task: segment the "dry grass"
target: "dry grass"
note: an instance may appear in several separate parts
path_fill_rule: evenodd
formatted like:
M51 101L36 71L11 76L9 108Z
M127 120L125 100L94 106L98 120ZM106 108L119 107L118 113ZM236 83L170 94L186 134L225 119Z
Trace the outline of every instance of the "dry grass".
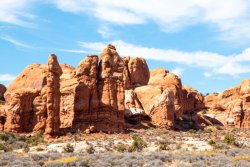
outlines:
M75 156L71 156L73 157L68 157L56 159L54 160L50 160L47 162L46 163L56 162L69 163L74 161L78 158Z
M239 161L244 160L250 162L250 156L234 156L236 157L232 157L231 160L234 161Z

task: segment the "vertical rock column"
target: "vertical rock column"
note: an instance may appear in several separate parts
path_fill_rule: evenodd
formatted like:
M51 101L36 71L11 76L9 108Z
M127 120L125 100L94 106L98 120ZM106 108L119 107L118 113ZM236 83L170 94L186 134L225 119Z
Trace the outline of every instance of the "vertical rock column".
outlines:
M76 75L75 77L77 78L78 84L75 90L74 107L74 118L73 122L74 126L78 129L85 129L93 124L91 122L95 122L97 118L96 114L98 110L99 106L99 104L97 86L98 63L98 56L94 55L90 55L90 56L85 57L79 64L76 69Z
M123 74L124 66L123 62L121 58L118 54L115 47L111 45L108 45L101 54L99 69L98 91L99 93L100 106L98 114L98 120L99 124L98 127L104 131L117 132L122 132L124 129L124 89Z
M60 109L60 77L62 74L62 70L58 62L56 55L52 54L49 56L48 63L47 83L47 118L46 123L45 134L51 136L58 134L60 125L60 119L59 115Z

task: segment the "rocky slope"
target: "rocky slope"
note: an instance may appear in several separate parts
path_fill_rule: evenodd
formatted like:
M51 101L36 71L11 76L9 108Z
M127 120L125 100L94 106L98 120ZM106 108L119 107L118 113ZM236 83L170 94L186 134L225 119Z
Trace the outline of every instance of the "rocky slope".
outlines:
M243 80L240 85L238 85L232 88L226 90L220 93L216 93L210 94L205 97L204 103L210 115L210 117L212 117L217 121L225 126L229 126L246 128L250 127L250 80Z
M43 130L48 137L81 130L89 133L102 131L107 133L122 132L134 124L139 124L143 121L148 121L156 127L165 128L176 128L176 120L191 119L196 125L207 123L207 117L197 113L206 107L210 112L220 112L227 115L225 119L229 124L223 123L225 125L233 125L239 127L248 127L250 117L248 112L250 89L249 80L244 81L240 86L225 91L218 95L212 94L204 98L201 93L190 87L182 85L181 80L178 76L165 69L161 68L149 71L146 61L142 58L120 57L114 46L108 45L101 53L100 58L95 55L86 56L79 64L76 68L65 64L59 65L56 55L50 54L47 65L33 64L27 67L6 90L1 85L0 98L6 102L0 104L0 129L7 132L28 133L36 133Z

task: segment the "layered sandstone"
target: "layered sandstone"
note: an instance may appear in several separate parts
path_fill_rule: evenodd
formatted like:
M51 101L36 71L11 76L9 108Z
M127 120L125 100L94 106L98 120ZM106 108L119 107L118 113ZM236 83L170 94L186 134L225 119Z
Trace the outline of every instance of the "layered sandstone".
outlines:
M35 126L39 123L45 125L45 121L44 117L46 113L45 114L43 110L46 103L44 100L38 100L39 98L44 99L44 91L42 91L46 85L46 76L47 70L45 65L36 64L32 64L25 69L11 84L8 88L5 94L5 99L6 101L4 107L2 108L2 112L6 117L4 118L6 121L4 125L4 130L8 132L26 132L39 131L40 129Z
M220 115L219 119L217 120L219 121L226 126L230 126L247 128L250 127L249 113L250 109L250 81L248 80L243 80L241 84L232 88L226 90L218 94L211 94L205 97L204 103L209 112L216 115Z
M145 59L137 57L135 58L125 57L123 58L124 66L124 81L125 89L128 89L140 86L147 85L150 77L150 74L147 63L146 63Z
M3 101L4 101L4 94L6 91L6 87L4 85L0 84L0 100Z
M183 98L182 103L184 112L187 113L198 111L204 108L204 98L202 94L196 90L189 86L183 86L182 89L182 96Z
M111 45L108 45L101 54L100 58L99 69L98 83L99 103L99 109L97 113L97 124L96 122L97 129L109 129L112 131L124 131L124 95L125 91L124 87L123 76L124 65L123 61L117 52L115 47Z
M175 124L175 119L182 116L183 112L182 105L182 86L181 81L177 76L162 68L161 68L150 71L150 79L148 85L135 87L134 90L129 90L131 91L126 90L127 94L125 99L127 112L133 115L138 114L142 114L147 115L155 126L164 128L168 127L173 128ZM140 66L137 67L140 68Z
M4 91L4 98L5 102L0 104L0 129L7 132L28 133L36 133L43 130L47 136L54 136L63 133L80 130L88 133L101 131L106 132L123 132L126 128L125 121L136 120L135 122L147 120L157 127L164 128L169 128L180 127L179 123L190 115L197 117L197 113L205 107L208 111L208 114L204 114L200 118L209 123L214 124L212 120L206 120L206 116L214 114L222 116L217 121L227 126L246 127L250 127L250 80L245 80L238 86L229 89L219 94L211 94L205 97L196 90L188 86L182 86L181 79L176 75L163 68L160 68L149 71L148 66L145 60L141 58L120 57L115 47L109 44L102 52L99 59L96 55L86 56L75 68L69 65L63 64L59 65L56 55L50 55L48 61L48 65L33 64L27 67L15 80L6 91L0 87L0 98ZM218 119L215 116L213 120Z
M182 116L184 111L182 105L182 83L180 78L176 75L163 68L156 68L158 69L151 70L150 73L150 79L148 84L152 86L160 86L162 90L168 89L172 91L174 95L174 107L175 117L178 118Z

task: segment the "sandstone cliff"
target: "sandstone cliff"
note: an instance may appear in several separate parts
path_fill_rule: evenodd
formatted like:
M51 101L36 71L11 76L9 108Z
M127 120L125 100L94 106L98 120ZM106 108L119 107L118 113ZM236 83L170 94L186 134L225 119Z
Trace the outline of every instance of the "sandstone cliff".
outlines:
M226 126L230 126L248 128L250 125L249 119L250 103L250 80L243 80L241 84L232 88L226 90L218 94L209 94L209 95L205 97L204 103L206 107L208 110L208 112L214 114L214 116L217 116L217 120Z
M28 133L37 133L43 130L48 137L81 130L87 133L103 131L109 133L118 132L124 132L133 119L133 123L139 123L143 121L148 121L156 127L165 128L175 128L178 120L189 119L198 124L200 120L205 119L200 113L205 106L210 113L219 113L224 115L218 120L227 126L250 127L250 80L244 80L241 85L235 87L227 90L219 94L210 94L204 98L203 95L191 87L182 85L181 79L176 75L163 68L154 69L150 71L144 58L135 58L127 57L121 58L114 46L108 45L101 53L100 58L96 55L91 55L87 56L80 62L76 68L65 64L59 65L56 55L50 55L48 61L47 65L33 64L24 69L24 70L6 90L0 84L0 99L5 101L0 104L0 129L7 132Z

